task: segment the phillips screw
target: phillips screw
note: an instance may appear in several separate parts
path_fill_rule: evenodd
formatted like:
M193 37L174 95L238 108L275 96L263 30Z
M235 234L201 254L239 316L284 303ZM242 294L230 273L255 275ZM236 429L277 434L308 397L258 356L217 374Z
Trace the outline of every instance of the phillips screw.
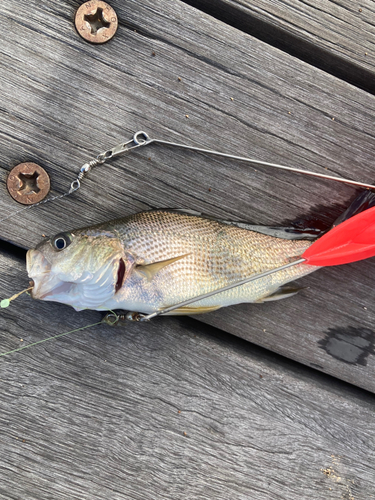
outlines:
M79 35L87 41L96 44L101 44L106 42L112 38L116 32L118 25L118 19L116 13L113 8L104 1L96 0L91 0L81 5L78 9L75 16L75 25Z
M50 191L50 179L46 171L41 167L34 163L28 162L26 163L22 163L13 168L10 172L7 179L7 187L10 195L17 201L22 204L29 205L37 203L44 199Z

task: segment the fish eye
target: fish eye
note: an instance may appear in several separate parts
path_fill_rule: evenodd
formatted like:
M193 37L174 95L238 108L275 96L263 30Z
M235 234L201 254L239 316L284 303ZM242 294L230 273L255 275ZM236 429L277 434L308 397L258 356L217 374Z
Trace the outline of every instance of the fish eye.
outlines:
M64 249L68 246L69 246L72 241L72 235L69 233L60 233L54 237L53 240L53 245L56 250L60 251Z

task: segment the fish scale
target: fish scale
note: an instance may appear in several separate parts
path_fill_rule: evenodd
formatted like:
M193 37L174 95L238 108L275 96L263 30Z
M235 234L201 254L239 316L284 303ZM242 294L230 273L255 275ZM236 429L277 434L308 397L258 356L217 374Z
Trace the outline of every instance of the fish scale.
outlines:
M148 264L187 254L184 258L159 271L150 284L135 275L129 279L111 305L119 308L121 303L134 306L123 308L149 312L210 291L241 279L282 265L289 262L300 255L311 245L310 241L301 240L297 241L285 240L243 229L217 221L196 216L159 210L137 214L124 219L118 219L111 224L111 229L117 232L125 249L131 253L139 264ZM314 271L317 267L301 265L275 274L255 282L232 289L191 305L191 307L210 307L230 305L241 302L255 302L276 291L281 285Z

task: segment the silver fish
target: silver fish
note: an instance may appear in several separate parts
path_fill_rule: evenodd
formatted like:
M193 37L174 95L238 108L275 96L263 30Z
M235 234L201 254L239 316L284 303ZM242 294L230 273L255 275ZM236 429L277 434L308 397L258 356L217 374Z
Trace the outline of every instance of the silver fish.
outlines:
M70 304L77 311L85 309L106 310L122 309L148 314L238 281L246 277L279 267L298 258L313 242L307 239L287 240L282 230L268 230L261 227L215 220L192 213L166 210L157 210L140 213L95 226L62 233L44 241L27 253L27 271L34 284L32 298ZM221 307L246 302L261 302L293 295L297 290L283 287L287 283L314 271L318 268L303 263L175 310L171 314L194 314L212 311Z

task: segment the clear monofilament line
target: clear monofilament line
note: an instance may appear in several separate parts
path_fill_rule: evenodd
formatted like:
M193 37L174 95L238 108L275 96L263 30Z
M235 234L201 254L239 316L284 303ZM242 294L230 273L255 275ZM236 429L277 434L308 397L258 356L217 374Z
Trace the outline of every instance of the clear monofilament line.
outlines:
M102 324L106 324L112 326L118 323L119 316L113 311L109 312L115 317L111 320L104 318L100 321L93 324L91 324L66 332L49 337L15 349L6 352L0 353L0 357L4 356L26 349L43 343L52 340L71 334L76 332L85 330L92 327ZM32 288L25 290L14 296L11 299L15 298L21 294L31 289Z
M46 203L54 201L58 199L61 199L73 193L76 189L75 190L71 190L63 194L51 197L43 200L39 202L32 205L27 206L13 212L12 212L5 217L1 219L0 218L0 222L7 220L24 211L35 207Z

